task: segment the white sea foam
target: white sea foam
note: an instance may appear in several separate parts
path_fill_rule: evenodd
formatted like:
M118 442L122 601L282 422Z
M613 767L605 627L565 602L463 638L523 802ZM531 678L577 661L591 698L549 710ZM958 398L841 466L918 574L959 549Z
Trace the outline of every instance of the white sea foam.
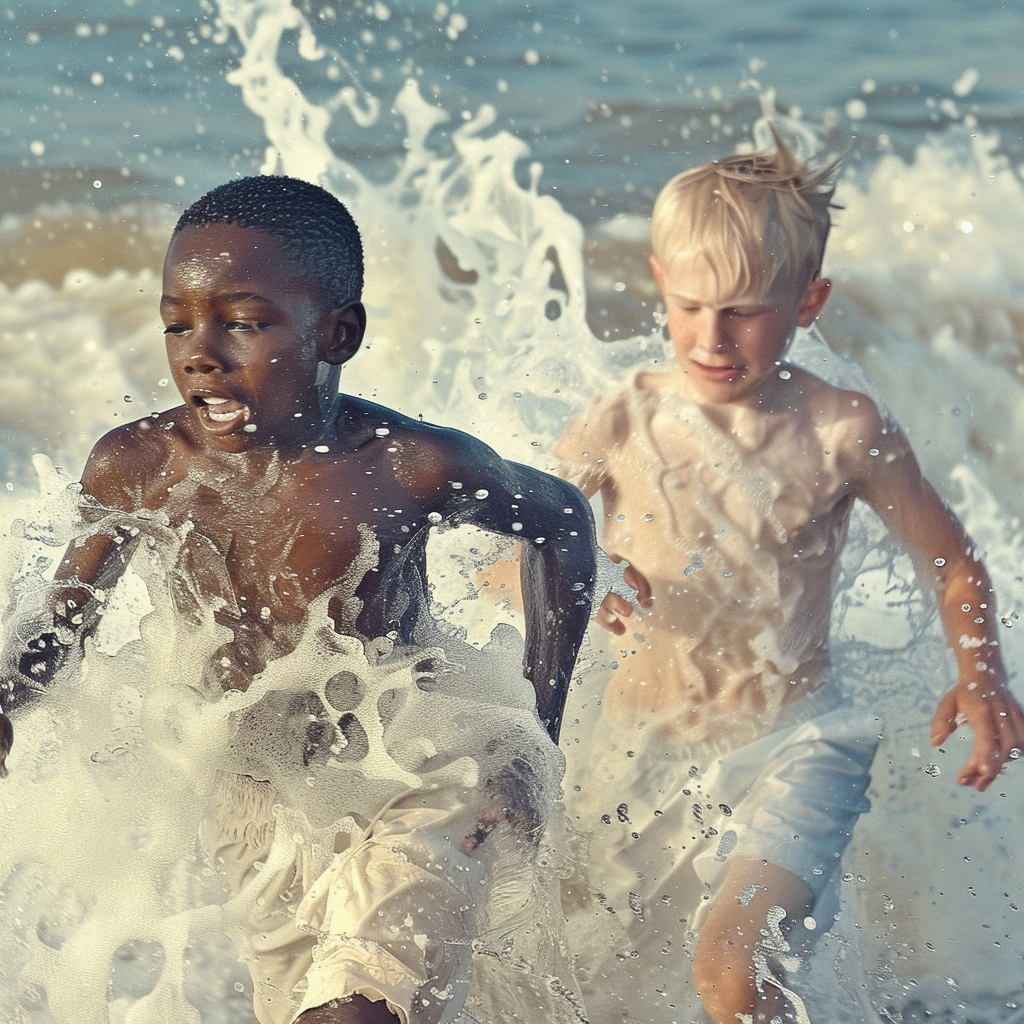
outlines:
M350 89L326 104L307 101L274 59L282 32L299 30L307 60L317 55L310 27L286 1L223 3L220 17L245 43L233 80L267 129L266 169L320 178L350 205L366 236L370 329L364 352L344 371L345 389L477 433L506 455L541 466L568 417L631 364L665 357L657 337L600 345L586 324L581 227L556 204L515 172L529 152L522 140L491 129L486 107L452 133L454 153L440 156L427 145L430 127L446 115L409 84L393 103L409 130L403 165L388 183L372 184L325 141L331 114L344 107L371 130L378 99ZM954 737L940 753L927 748L927 718L952 674L938 628L909 568L865 512L854 520L836 600L834 633L837 674L856 699L875 703L886 713L869 814L860 821L843 866L845 912L810 967L806 1002L812 1021L938 1020L1014 1024L1024 1021L1024 907L1015 837L1024 818L1024 777L1013 768L984 795L957 789L954 779L969 742ZM159 981L162 1005L185 1021L193 1003L204 1022L228 1019L236 981L227 953L211 938L196 946L191 973L174 969L185 939L172 912L216 901L210 877L168 866L188 864L208 771L201 756L185 760L161 734L169 708L146 704L139 681L93 675L20 723L14 767L31 778L31 789L4 784L4 864L23 863L4 889L0 1019L64 1023L118 1019ZM912 161L883 155L861 179L844 181L827 267L837 285L821 327L837 348L856 357L908 430L934 483L948 496L987 555L1005 623L1002 648L1018 689L1024 661L1016 615L1024 605L1019 519L1024 483L1017 447L1022 434L1020 238L1024 227L1024 191L1014 170L992 150L995 140L956 127L919 145ZM3 520L43 521L26 470L31 452L49 451L75 476L93 439L114 425L175 401L164 380L152 273L117 271L106 277L72 273L57 287L34 282L0 292L0 338L6 370L0 387L3 454L12 490L1 494ZM574 690L565 742L569 750L587 737L571 725L593 701L586 676ZM836 358L810 338L796 352L814 372L838 373ZM139 578L117 594L131 624L146 607ZM26 552L7 541L4 580L23 572ZM61 548L38 542L31 552L34 570ZM199 730L196 750L213 750L218 733ZM83 736L81 724L103 719L106 733ZM108 991L110 960L120 948L122 967ZM137 779L161 779L161 803ZM160 856L138 852L154 836Z

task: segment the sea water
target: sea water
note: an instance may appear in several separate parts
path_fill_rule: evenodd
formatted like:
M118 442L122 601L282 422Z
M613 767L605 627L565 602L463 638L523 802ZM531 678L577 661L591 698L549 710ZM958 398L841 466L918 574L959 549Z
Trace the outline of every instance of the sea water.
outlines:
M1003 653L1020 695L1020 535L1024 271L1017 256L1024 223L1019 59L1024 13L1003 5L901 4L838 12L821 5L708 4L695 12L675 3L599 4L245 2L183 6L109 1L82 15L27 2L4 9L5 120L0 145L6 204L0 224L1 474L7 591L53 563L69 518L67 482L41 462L42 498L31 456L43 451L74 479L94 438L117 424L174 403L155 317L161 253L176 210L231 174L277 170L320 180L349 203L366 236L370 329L363 353L344 371L344 389L480 435L506 456L547 467L549 445L592 394L642 362L667 359L644 266L646 219L655 190L675 169L752 143L758 118L772 103L819 152L849 151L826 268L837 286L819 326L835 351L856 358L909 434L929 475L983 549L999 595ZM1012 768L982 796L954 785L970 741L954 737L939 752L927 747L928 717L953 676L930 605L870 515L855 518L833 612L836 675L853 698L879 707L882 739L871 797L842 866L843 912L805 978L811 1020L1024 1021L1024 893L1016 836L1024 816L1024 784ZM93 680L84 697L104 704L110 731L102 744L73 732L84 711L67 703L66 717L37 715L18 732L18 764L53 797L45 808L25 806L16 783L3 789L4 865L23 864L3 889L2 1019L113 1020L177 977L176 1006L205 1020L249 1020L247 981L212 927L186 948L174 912L216 901L211 878L179 867L158 880L146 874L152 829L164 827L124 770L142 730L171 790L164 864L190 864L190 795L203 789L202 772L158 746L161 715L135 688ZM467 567L437 556L453 617L470 626L480 617L462 593ZM585 673L572 693L563 744L571 756L597 696ZM851 372L816 337L799 339L794 356L827 378ZM127 642L150 597L137 576L118 592ZM88 779L58 755L69 734L86 754ZM70 821L77 846L57 843ZM598 636L585 659L600 661Z

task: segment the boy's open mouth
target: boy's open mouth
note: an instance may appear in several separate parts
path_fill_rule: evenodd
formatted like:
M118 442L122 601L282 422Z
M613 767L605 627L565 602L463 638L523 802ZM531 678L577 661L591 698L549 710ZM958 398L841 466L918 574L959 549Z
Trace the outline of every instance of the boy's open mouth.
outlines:
M741 375L743 371L743 367L729 366L711 366L694 361L695 366L707 377L714 380L727 380Z
M197 395L191 400L199 412L200 419L208 429L231 431L248 422L250 417L250 411L248 406L234 399L211 395Z

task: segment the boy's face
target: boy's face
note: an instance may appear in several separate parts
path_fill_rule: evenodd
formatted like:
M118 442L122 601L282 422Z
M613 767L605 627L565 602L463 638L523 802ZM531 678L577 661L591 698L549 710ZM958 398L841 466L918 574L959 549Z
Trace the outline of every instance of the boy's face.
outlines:
M302 280L279 238L258 230L224 223L183 229L171 241L165 261L161 312L171 373L199 437L220 450L239 452L258 445L286 446L318 432L331 397L325 393L323 363L340 364L356 350L361 336L353 337L351 317L346 322L343 310L332 310L314 284Z
M665 268L654 255L650 263L666 307L668 332L677 358L682 392L692 400L715 403L742 402L754 404L767 402L778 383L778 366L796 326L810 326L827 298L831 283L826 279L814 278L803 291L776 284L764 296L721 282L707 258L701 253L681 252Z

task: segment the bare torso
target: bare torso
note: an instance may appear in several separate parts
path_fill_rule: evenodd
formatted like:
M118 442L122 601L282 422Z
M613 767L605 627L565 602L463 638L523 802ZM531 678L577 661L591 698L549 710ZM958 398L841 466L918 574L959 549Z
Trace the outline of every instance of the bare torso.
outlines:
M718 734L740 720L769 727L783 705L822 686L829 672L828 637L833 574L844 540L853 497L847 455L862 442L865 396L839 390L793 367L784 406L767 410L734 404L697 404L680 399L669 374L643 373L566 434L556 451L567 462L567 474L589 491L601 490L604 509L603 544L610 555L627 560L649 581L654 601L649 609L633 619L605 700L608 711L626 720L646 721L695 739Z
M146 510L166 515L172 528L188 527L181 557L206 598L218 600L217 620L233 631L233 639L211 658L205 684L243 690L269 659L290 651L310 601L331 591L330 611L339 630L365 638L390 635L411 643L425 602L425 541L432 524L467 522L512 535L514 522L524 521L529 536L568 537L570 526L579 527L571 543L587 545L590 524L564 514L567 497L537 491L565 486L534 471L500 460L490 449L460 432L433 427L360 400L345 398L318 434L290 451L252 449L238 454L209 449L191 429L190 419L179 408L119 429L98 444L82 481L85 492L105 507L131 513ZM96 581L118 545L101 534L69 554L58 576L68 581ZM552 596L572 583L553 574L544 581ZM552 652L542 658L548 668L563 655ZM586 608L575 615L585 622Z

